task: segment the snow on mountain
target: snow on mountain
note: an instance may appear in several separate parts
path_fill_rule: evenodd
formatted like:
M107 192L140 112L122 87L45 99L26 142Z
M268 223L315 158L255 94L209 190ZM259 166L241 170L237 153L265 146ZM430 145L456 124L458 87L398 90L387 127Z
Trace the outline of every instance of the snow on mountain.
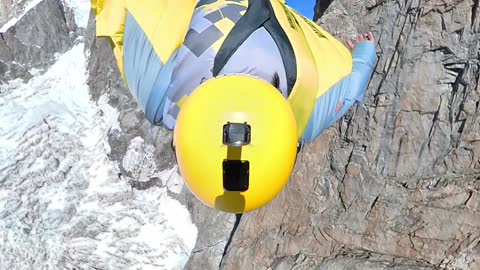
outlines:
M183 184L174 168L158 173L158 177L162 179L163 187L156 187L141 191L133 189L128 183L119 177L118 164L108 159L109 147L106 134L111 130L119 130L116 111L102 97L96 105L89 99L82 43L59 57L56 63L43 74L38 74L26 83L16 80L0 86L0 244L0 269L106 269L182 269L195 245L197 231L186 208L167 194L167 190L178 192ZM138 157L133 154L126 162L133 168ZM139 138L132 140L131 149L143 142ZM145 146L144 150L149 157L152 147Z
M2 25L1 24L0 33L4 33L13 26L20 20L30 11L44 0L20 0L12 3L13 5L18 4L15 13L12 9L13 14L10 14L10 19ZM76 24L80 27L85 28L87 27L91 6L90 0L63 0L62 2L67 5L73 10ZM22 9L22 4L25 5Z
M87 27L91 6L90 0L64 0L66 3L68 5L73 9L74 13L75 19L77 26L85 28Z

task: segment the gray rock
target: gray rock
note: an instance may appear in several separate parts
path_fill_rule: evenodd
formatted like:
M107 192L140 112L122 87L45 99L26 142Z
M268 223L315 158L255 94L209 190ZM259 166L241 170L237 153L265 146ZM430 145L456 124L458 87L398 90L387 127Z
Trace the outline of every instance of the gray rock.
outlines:
M373 31L378 41L379 61L370 83L364 107L353 108L342 120L324 134L313 144L304 147L289 185L274 202L262 209L245 215L222 264L224 269L480 269L480 214L478 210L478 188L480 184L480 153L478 144L480 133L480 65L479 58L480 34L478 1L368 1L336 0L331 3L319 23L341 39L353 38L361 32ZM308 253L308 260L295 263L295 256ZM351 256L358 254L373 254L360 259ZM325 6L325 1L319 1L316 7Z
M155 154L158 171L173 167L176 163L173 151L170 146L172 138L172 134L161 127L152 126L146 119L143 113L127 89L123 80L118 70L109 42L104 38L95 38L95 21L93 13L89 20L89 24L85 39L85 50L89 53L88 64L88 79L87 83L90 88L90 92L93 100L96 101L102 96L107 97L110 105L119 110L119 115L118 119L121 129L116 131L112 130L108 135L112 150L110 156L112 160L122 161L128 148L130 141L136 137L140 137L144 140L146 144L155 146Z
M12 26L4 33L0 33L0 81L4 81L12 79L21 78L27 81L31 76L30 71L32 68L43 70L55 61L55 54L65 52L73 46L76 35L76 27L71 10L69 8L65 8L59 0L44 0L24 15L16 24Z
M0 0L0 25L2 25L22 12L25 7L28 3L28 1L24 0Z

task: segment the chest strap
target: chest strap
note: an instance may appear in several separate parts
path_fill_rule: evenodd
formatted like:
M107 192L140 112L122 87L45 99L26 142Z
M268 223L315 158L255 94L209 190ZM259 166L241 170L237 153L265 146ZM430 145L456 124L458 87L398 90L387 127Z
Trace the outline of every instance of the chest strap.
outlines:
M268 0L250 0L248 8L245 14L239 20L228 34L214 60L213 76L217 76L235 52L253 32L262 27L266 29L272 37L280 52L285 69L287 80L287 93L290 94L295 84L297 75L295 56L292 46L285 32L278 21L273 14L272 8Z

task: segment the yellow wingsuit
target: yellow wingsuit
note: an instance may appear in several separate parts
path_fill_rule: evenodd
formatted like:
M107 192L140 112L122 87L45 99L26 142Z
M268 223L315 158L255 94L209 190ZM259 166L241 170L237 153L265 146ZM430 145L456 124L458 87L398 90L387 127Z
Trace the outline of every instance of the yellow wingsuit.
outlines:
M144 111L147 119L154 124L162 124L171 130L175 128L176 152L180 170L188 187L202 202L219 210L238 213L254 210L271 201L287 183L295 162L297 141L313 141L326 128L337 120L355 103L362 102L376 58L374 46L370 43L357 44L353 54L340 42L316 24L300 15L280 0L92 0L92 8L96 15L97 36L104 36L110 39L120 70L130 91ZM251 139L250 146L240 147L225 143L226 133ZM220 101L214 104L211 97Z
M300 138L308 123L317 98L323 94L336 83L352 71L352 57L348 49L340 42L316 24L305 18L289 7L281 0L269 0L274 11L274 15L286 33L295 53L297 70L295 83L288 98L296 117L298 130L298 137ZM123 62L123 37L127 12L132 15L144 31L161 61L166 64L172 54L183 44L196 5L198 0L92 0L92 8L96 15L96 24L97 36L109 37L114 45L114 51L120 71L125 78ZM233 1L219 0L214 5L220 5Z

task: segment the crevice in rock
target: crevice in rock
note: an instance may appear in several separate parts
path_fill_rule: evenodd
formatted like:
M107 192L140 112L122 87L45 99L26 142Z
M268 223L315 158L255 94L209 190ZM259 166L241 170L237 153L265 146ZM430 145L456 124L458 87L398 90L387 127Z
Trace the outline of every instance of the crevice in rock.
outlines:
M219 264L219 269L221 269L222 264L225 257L227 253L229 247L233 239L233 237L240 223L243 214L235 214L236 218L234 225L227 241L223 252L222 257Z
M9 54L9 58L12 58L10 59L1 59L4 60L8 60L6 61L10 60L11 61L15 60L14 57L14 52L12 48L11 48L9 43L5 39L5 33L3 34L1 34L2 40L4 43L1 45L5 47L3 48L6 48ZM22 62L21 64L23 64Z
M345 197L344 182L348 174L348 167L351 162L352 162L352 158L354 154L353 149L352 150L350 153L347 161L344 168L345 172L343 175L341 180L338 185L338 197L340 201L342 207L345 212L349 207L344 197Z
M367 212L366 217L368 217L373 210L377 203L380 197L381 196L376 196L376 197L370 206L370 208Z
M471 27L472 29L475 25L476 20L477 12L480 2L480 0L475 0L473 6L472 6L471 23Z
M416 32L419 20L422 15L424 8L425 7L418 7L414 8L410 7L409 10L409 12L407 14L413 18L413 19L410 20L410 30L406 38L404 43L406 44L408 43L411 36Z
M430 147L430 144L432 140L433 134L435 129L435 125L438 120L439 120L439 116L441 108L442 102L440 102L437 108L437 111L433 114L432 125L430 128L428 135L429 140L428 147Z
M445 21L445 17L443 16L439 16L441 17L441 21L442 31L447 31L446 23Z
M343 183L338 193L339 200L343 210L346 211L347 211L348 208L344 198L345 194L344 196L343 185Z
M464 204L465 206L468 205L469 202L473 196L474 192L470 190L468 193L469 193L469 195L467 199L465 200Z
M441 51L445 56L450 55L454 55L454 52L447 46L442 46L428 50L431 52L434 52ZM445 63L445 68L449 69L446 66L448 65L446 64Z
M459 137L458 135L462 133L465 122L465 119L460 119L461 114L462 110L466 97L466 86L469 84L465 81L464 76L468 70L468 64L462 63L457 63L443 64L445 69L450 71L456 74L455 81L451 84L452 90L449 100L448 105L450 109L449 116L449 120L454 130L454 134L452 134L452 141L454 146L459 143ZM459 92L462 90L463 94ZM455 107L453 106L458 105Z
M419 258L411 258L393 255L391 254L368 250L360 248L354 249L344 247L342 251L338 252L337 255L332 255L327 257L323 257L321 261L325 263L331 260L337 260L342 258L346 258L364 260L369 260L372 262L383 262L383 265L388 268L381 268L384 269L398 269L394 267L401 267L403 270L405 267L409 267L406 269L425 269L419 267L425 267L429 269L440 269L437 265L423 259ZM368 269L366 268L359 268L362 269Z
M379 1L374 4L370 6L367 6L366 8L368 12L370 12L374 9L383 5L384 4L384 0L377 0Z
M270 264L270 269L277 269L278 266L285 260L289 258L289 256L282 256L278 257L274 258L274 259L271 265ZM278 244L277 247L278 249Z
M129 183L131 185L132 189L141 190L147 190L153 187L157 186L161 186L161 182L160 178L156 177L153 177L146 181L140 181L130 180Z
M395 175L399 166L400 160L402 156L402 152L404 145L405 135L402 135L399 140L398 149L397 154L396 152L395 165L395 169L394 167Z
M63 21L67 27L68 29L67 17L65 13L65 8L66 8L63 2L59 1L58 3L59 7L59 11L61 12L62 19Z
M318 0L315 6L315 14L313 20L316 21L321 18L324 14L325 12L333 1L334 0Z
M401 47L402 43L402 35L404 35L406 30L405 30L407 23L409 15L404 15L400 14L396 19L396 24L401 25L399 33L398 31L398 36L395 42L394 51L393 51L389 60L387 60L387 67L377 88L377 95L384 88L383 84L388 79L392 66L396 65L394 71L399 67L399 62L402 55L402 51ZM411 6L411 1L408 7L409 9ZM402 23L402 18L404 19Z
M217 242L216 242L207 246L193 250L192 253L193 254L199 253L204 251L205 250L212 248L218 245L224 241L219 241Z

